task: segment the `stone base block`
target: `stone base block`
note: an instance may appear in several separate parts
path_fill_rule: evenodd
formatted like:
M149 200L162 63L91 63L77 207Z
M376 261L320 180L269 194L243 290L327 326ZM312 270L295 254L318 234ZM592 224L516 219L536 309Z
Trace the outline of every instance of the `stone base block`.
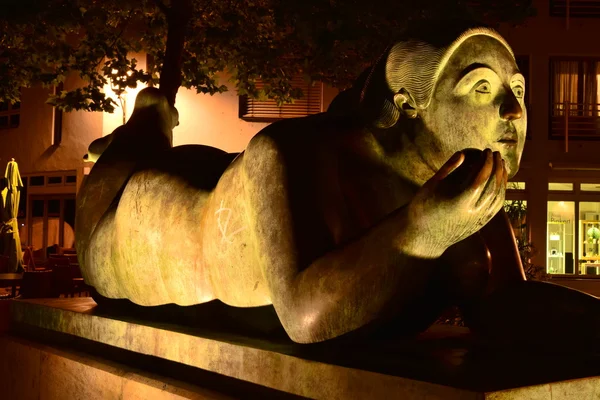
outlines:
M99 311L91 298L12 300L10 314L10 336L4 336L0 345L0 386L8 387L10 393L21 390L25 398L52 398L60 392L70 394L66 398L172 398L159 396L179 396L185 398L211 398L215 396L258 398L303 397L329 399L503 399L579 399L600 397L600 361L597 357L499 352L471 348L468 330L443 327L436 327L416 338L395 340L389 343L352 344L326 343L315 345L297 345L285 338L260 335L241 335L231 331L170 324L158 321L141 320L137 317L108 315ZM113 366L49 349L38 343L50 339L88 354L98 354L97 346L104 346L99 352L109 359L126 363L133 358L136 369L160 375L152 377ZM177 377L190 386L170 382L172 369L183 368ZM79 396L91 387L102 397ZM15 335L27 336L28 342L21 341ZM217 386L207 383L223 379ZM237 385L238 391L228 390ZM80 368L88 372L75 372Z
M0 337L0 353L2 357L0 363L0 398L17 400L50 399L75 399L98 400L136 399L143 400L150 399L163 400L196 399L226 399L230 397L208 390L181 382L130 368L124 365L88 355L38 343L5 334Z

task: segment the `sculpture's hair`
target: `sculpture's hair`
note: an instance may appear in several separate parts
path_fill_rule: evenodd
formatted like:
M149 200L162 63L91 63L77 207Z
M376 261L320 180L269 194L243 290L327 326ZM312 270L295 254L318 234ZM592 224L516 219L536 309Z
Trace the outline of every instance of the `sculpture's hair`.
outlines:
M433 24L418 31L412 31L405 34L405 39L400 40L386 50L372 67L360 93L359 106L361 113L370 125L380 128L388 128L396 124L400 116L400 111L394 103L394 95L404 89L412 99L417 109L426 109L429 105L439 77L452 55L464 41L474 36L487 36L495 39L505 46L514 59L514 55L508 43L497 32L490 28L463 23L446 28Z

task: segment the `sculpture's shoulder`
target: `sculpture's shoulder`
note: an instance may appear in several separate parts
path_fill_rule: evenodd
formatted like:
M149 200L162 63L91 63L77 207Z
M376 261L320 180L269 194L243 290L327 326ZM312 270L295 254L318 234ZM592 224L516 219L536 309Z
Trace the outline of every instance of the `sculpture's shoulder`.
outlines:
M278 157L278 162L290 165L297 163L304 164L322 153L335 151L336 145L339 141L339 137L352 127L350 122L329 113L324 112L306 117L287 119L276 122L268 126L255 135L250 142L245 152L244 158L252 158L257 155L263 157L265 153Z

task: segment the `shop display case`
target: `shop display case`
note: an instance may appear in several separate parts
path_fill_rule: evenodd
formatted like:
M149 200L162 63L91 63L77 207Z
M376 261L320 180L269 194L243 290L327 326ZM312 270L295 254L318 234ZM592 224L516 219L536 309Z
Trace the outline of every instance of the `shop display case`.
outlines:
M547 272L551 274L565 274L565 243L566 239L565 234L565 223L561 222L549 221L547 228Z
M579 243L579 273L589 275L598 275L600 271L600 221L596 220L580 220Z

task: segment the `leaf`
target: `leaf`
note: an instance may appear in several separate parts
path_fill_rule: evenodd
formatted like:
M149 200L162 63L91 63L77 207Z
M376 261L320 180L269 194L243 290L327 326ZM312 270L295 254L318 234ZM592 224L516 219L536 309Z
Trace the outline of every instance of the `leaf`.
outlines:
M222 71L229 70L238 94L273 99L279 104L289 103L303 94L290 86L290 78L298 74L311 81L320 80L338 88L346 88L372 62L409 22L444 14L464 16L469 13L487 15L492 23L522 21L535 11L530 0L484 1L476 2L435 0L425 2L405 1L305 0L300 2L265 0L190 0L192 7L183 42L182 66L169 72L163 71L169 21L154 0L114 0L92 1L68 0L47 0L23 3L13 1L0 15L0 57L8 62L0 64L0 101L19 99L19 87L30 87L40 83L51 86L64 81L66 76L78 75L84 82L81 88L75 88L50 101L63 110L114 111L114 104L100 94L105 84L112 83L119 90L136 87L137 82L158 84L160 74L181 74L181 86L195 89L197 93L218 94L228 89L217 81ZM139 52L148 54L149 60L144 70L138 69ZM269 84L267 90L257 90L256 81L259 77ZM169 6L185 2L170 2Z

